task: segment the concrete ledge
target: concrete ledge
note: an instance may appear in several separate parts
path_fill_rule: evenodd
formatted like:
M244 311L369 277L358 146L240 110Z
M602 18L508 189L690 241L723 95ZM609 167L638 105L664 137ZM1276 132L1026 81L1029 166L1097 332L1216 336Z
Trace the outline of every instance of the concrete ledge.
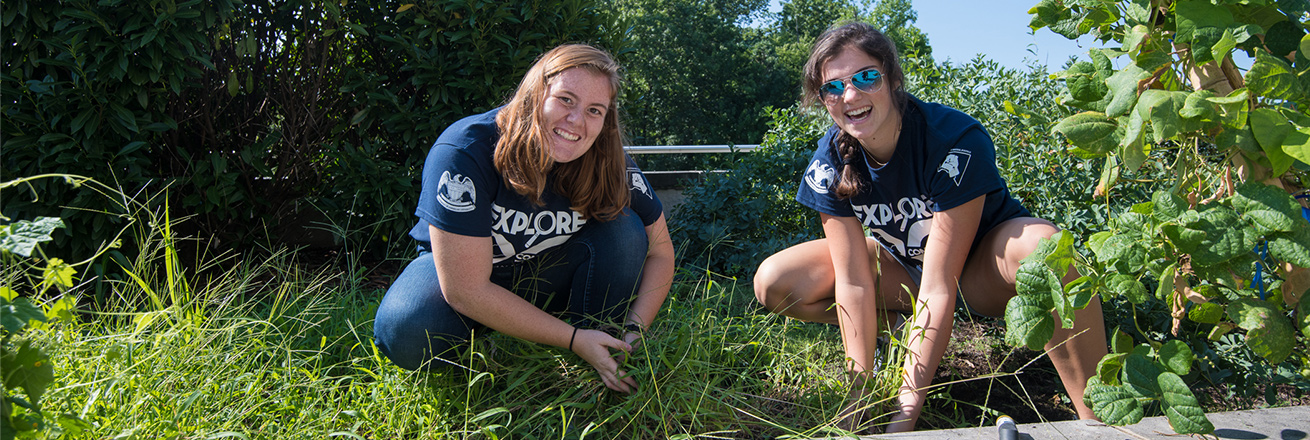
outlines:
M1310 440L1310 406L1299 406L1206 414L1216 429L1214 436L1220 439L1251 440ZM1136 425L1119 427L1111 426L1092 421L1068 421L1019 425L1019 440L1067 439L1072 440L1179 440L1193 437L1174 434L1166 417L1148 417ZM986 427L913 432L860 437L871 439L920 440L965 439L998 439L999 435L995 426Z

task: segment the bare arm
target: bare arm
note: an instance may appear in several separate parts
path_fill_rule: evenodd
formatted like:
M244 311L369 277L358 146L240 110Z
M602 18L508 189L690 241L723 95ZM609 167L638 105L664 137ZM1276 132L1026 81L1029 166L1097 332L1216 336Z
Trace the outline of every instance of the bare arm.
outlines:
M866 239L860 223L853 217L837 217L821 213L821 219L834 267L835 281L834 299L843 345L847 354L848 369L856 374L875 369L877 321L875 289Z
M626 351L632 349L628 344L596 330L575 330L573 326L543 311L531 303L490 281L492 265L492 245L490 237L470 237L446 232L429 225L433 255L442 293L448 304L455 310L496 331L528 341L568 348L572 340L572 350L598 370L606 387L627 393L636 385L633 379L624 377L615 360L610 357L609 348Z
M674 264L674 250L668 230L665 218L662 214L655 222L645 228L648 240L648 250L639 286L638 295L632 303L626 323L636 324L642 328L648 328L654 321L665 300L670 289L675 269Z
M981 196L959 206L935 214L924 255L923 275L915 305L917 312L908 336L908 354L904 366L904 381L898 396L900 412L894 416L887 432L912 431L922 409L933 377L951 336L958 283L981 217L984 200Z

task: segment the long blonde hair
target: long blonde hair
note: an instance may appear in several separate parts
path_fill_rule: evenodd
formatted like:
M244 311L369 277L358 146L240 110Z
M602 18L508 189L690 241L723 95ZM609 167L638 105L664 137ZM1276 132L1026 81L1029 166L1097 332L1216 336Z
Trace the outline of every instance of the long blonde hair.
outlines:
M572 208L586 218L613 219L629 204L630 194L626 179L626 163L623 148L624 139L618 117L617 100L620 85L619 66L608 53L588 45L572 44L557 47L541 56L523 78L516 92L495 119L501 135L496 146L493 161L496 169L516 192L539 206L549 175L553 174L555 179L554 190L569 199ZM579 158L566 163L557 163L549 156L546 123L541 119L549 83L558 75L571 68L581 68L609 77L612 92L603 127L589 150Z

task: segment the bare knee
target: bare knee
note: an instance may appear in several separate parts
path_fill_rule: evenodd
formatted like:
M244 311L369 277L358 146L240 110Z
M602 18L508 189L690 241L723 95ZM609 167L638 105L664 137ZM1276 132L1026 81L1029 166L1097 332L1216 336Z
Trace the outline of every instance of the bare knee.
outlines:
M770 304L771 292L778 290L778 285L782 277L781 270L773 255L763 261L757 271L753 279L753 286L755 297L760 304L772 311L773 309Z

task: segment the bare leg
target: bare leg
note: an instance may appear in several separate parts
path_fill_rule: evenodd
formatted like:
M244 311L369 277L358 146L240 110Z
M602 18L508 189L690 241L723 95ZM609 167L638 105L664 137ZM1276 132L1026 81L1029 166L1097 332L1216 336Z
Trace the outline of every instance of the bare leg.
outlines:
M805 321L838 324L834 295L835 274L826 239L819 239L799 244L774 254L762 262L753 280L754 290L758 301L767 309L775 313ZM912 294L918 289L900 264L873 239L867 239L872 265L870 269L879 283L876 301L878 309L884 311L909 311L911 302L906 286Z
M1016 218L995 227L984 238L966 265L962 275L963 295L970 308L978 313L989 316L1002 316L1009 299L1015 295L1015 277L1021 261L1035 250L1040 239L1049 237L1059 231L1052 223L1036 218ZM1095 373L1096 365L1108 351L1101 305L1095 297L1086 308L1075 313L1074 329L1065 329L1057 324L1054 335L1046 348L1081 419L1096 418L1090 409L1082 402L1087 380ZM1066 283L1078 278L1076 271L1071 270L1062 280Z

